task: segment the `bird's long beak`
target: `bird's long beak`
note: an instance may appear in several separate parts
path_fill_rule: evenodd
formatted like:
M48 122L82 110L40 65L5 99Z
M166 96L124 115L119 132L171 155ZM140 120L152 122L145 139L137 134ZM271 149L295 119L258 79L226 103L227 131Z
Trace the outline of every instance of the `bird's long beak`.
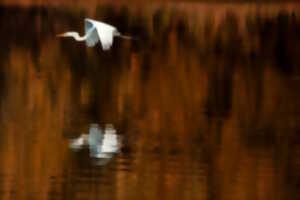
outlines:
M65 37L65 34L63 33L61 34L57 34L56 37Z

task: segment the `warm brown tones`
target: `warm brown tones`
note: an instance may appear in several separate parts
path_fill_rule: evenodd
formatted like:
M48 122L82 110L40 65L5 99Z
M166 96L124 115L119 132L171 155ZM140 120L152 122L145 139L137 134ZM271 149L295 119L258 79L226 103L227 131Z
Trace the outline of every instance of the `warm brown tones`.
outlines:
M87 11L34 8L30 10L15 8L2 8L1 25L1 36L11 33L3 43L7 48L1 50L1 103L0 194L3 199L99 199L293 199L299 197L297 189L300 174L299 115L300 111L299 78L299 17L297 7L271 12L267 9L256 13L252 6L248 13L245 9L226 10L221 16L213 12L205 15L161 8L138 10L100 6L90 16L113 23L123 32L137 36L141 40L132 42L117 40L111 52L103 52L98 48L89 48L69 40L57 40L54 36L57 32L81 27L83 18ZM86 154L82 153L75 154L68 149L68 139L87 131L89 123L113 123L124 137L124 147L122 152L114 161L103 167L94 166ZM13 16L4 24L5 16ZM13 23L22 20L18 26Z

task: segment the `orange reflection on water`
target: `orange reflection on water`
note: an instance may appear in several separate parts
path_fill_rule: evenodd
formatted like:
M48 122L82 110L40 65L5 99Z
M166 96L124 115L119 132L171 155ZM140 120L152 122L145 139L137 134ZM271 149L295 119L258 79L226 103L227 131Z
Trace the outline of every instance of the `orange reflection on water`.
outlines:
M33 45L35 37L48 29L39 26L33 36L24 34L25 40L13 37L3 42L9 46L9 51L0 51L4 77L1 95L1 140L0 155L1 195L3 199L60 198L74 199L78 198L93 199L100 197L106 199L283 199L296 197L299 172L299 99L298 60L291 54L278 58L282 46L286 52L299 52L299 38L294 33L299 23L298 17L294 18L290 11L283 14L274 13L268 17L259 14L241 18L232 13L211 21L210 16L191 20L183 13L150 11L137 15L128 10L128 27L123 28L128 32L139 32L142 42L124 42L116 40L111 52L103 52L98 48L89 49L70 40L58 40L49 34ZM124 146L120 155L104 167L95 166L90 158L83 153L75 154L68 149L68 140L82 134L91 123L113 123L124 138ZM50 15L46 9L43 14L37 14L41 20L49 20L49 29L53 32L60 32L57 24L79 27L79 14L51 10ZM118 23L120 12L101 7L98 15ZM279 26L288 27L287 33L280 33ZM50 17L56 15L65 20L57 22ZM19 29L7 23L4 30ZM159 27L152 26L156 14ZM197 24L197 28L192 29L188 23ZM241 28L247 21L249 28ZM25 21L27 11L22 9ZM277 53L272 50L278 45ZM153 31L149 36L147 30ZM249 41L252 34L254 39Z

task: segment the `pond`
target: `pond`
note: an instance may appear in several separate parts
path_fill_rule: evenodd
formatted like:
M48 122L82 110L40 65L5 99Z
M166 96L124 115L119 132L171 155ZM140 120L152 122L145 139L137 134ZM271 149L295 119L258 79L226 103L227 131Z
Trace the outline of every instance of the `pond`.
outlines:
M187 3L183 4L119 5L99 5L93 8L46 6L0 6L0 33L1 37L0 62L0 199L189 199L299 199L300 168L300 6L296 4L207 4ZM68 31L84 32L84 21L86 17L106 22L115 26L120 32L138 38L134 40L115 39L111 50L103 51L100 45L89 48L84 44L67 38L57 38L56 34ZM116 138L120 138L120 148L115 150L106 158L91 157L89 148L72 149L71 142L90 132L93 127L97 134L105 130L108 125Z

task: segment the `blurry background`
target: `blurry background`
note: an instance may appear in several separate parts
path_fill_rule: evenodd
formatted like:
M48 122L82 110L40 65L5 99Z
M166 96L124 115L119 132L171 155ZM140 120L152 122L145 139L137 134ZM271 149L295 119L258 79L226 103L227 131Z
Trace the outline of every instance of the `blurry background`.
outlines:
M3 2L0 7L0 33L1 37L0 60L0 199L300 199L298 190L300 183L300 8L297 3L269 4L167 3L100 4L59 6L55 4L47 5L40 2ZM91 123L105 124L112 123L124 139L121 153L105 166L95 166L85 152L73 153L68 145L69 140L87 131ZM139 38L132 41L116 39L111 50L103 53L100 46L86 48L85 44L54 37L58 33L73 30L83 33L84 21L86 17L106 22L116 26L121 32Z

